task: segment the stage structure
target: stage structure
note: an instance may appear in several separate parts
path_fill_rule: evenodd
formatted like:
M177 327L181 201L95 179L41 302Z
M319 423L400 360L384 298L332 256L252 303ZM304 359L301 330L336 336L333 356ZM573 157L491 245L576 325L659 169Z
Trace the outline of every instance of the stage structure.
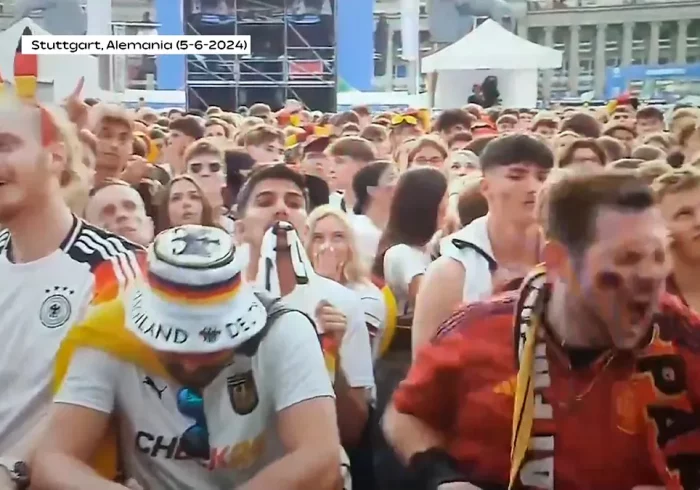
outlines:
M187 98L188 108L204 109L213 104L229 111L259 102L268 104L275 110L282 107L287 98L300 99L310 110L335 111L337 76L335 29L336 0L184 0L184 33L190 35L251 35L251 56L227 55L187 55L186 72Z

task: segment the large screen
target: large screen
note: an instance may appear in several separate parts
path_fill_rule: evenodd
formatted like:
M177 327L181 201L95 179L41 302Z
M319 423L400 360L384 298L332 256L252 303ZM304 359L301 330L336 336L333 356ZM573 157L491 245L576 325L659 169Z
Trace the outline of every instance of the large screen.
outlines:
M183 0L185 33L189 35L251 35L251 54L246 56L220 55L188 55L187 62L188 101L200 108L211 97L211 105L233 108L262 101L274 107L281 106L286 98L302 98L308 107L325 111L334 111L336 81L335 0Z
M278 11L285 11L289 15L307 15L326 16L333 15L333 2L329 0L189 0L185 12L196 15L202 14L226 16L245 15L254 13L261 14L278 14Z

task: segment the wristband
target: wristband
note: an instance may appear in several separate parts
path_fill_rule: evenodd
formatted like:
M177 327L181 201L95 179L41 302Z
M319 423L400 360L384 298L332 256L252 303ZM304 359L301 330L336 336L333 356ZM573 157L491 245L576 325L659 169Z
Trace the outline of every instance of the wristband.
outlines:
M415 454L410 458L408 467L421 488L428 490L436 490L441 484L457 482L468 482L467 478L459 471L456 461L445 451L439 448L433 448Z

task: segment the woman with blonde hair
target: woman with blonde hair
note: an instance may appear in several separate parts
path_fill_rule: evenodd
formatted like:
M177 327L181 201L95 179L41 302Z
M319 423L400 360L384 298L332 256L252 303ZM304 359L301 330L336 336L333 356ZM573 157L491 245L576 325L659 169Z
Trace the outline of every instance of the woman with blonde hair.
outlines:
M471 151L465 150L458 150L451 153L445 162L444 171L450 182L461 177L467 176L471 174L475 174L479 175L480 172L479 157Z
M363 266L351 225L345 213L329 205L324 205L317 208L308 216L305 248L316 273L341 284L356 292L361 299L365 314L365 321L370 334L373 354L376 360L385 324L386 308L382 292L372 283L369 271Z
M75 125L70 122L65 112L51 108L47 108L53 120L66 149L67 167L60 179L61 190L64 200L74 214L82 217L89 198L89 193L93 182L94 162L88 158L95 155L90 153L90 147L84 148L84 143Z

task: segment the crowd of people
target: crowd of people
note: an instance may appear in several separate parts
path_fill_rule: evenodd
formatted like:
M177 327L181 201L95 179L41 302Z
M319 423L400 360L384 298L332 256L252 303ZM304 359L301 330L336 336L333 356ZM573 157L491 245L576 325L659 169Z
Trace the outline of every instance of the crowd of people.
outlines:
M700 299L700 109L679 106L668 113L624 97L602 108L570 107L539 111L470 105L433 114L426 109L377 114L362 106L331 115L309 110L293 99L277 112L262 103L229 112L215 106L203 111L131 109L82 97L80 84L59 108L41 105L31 92L5 93L0 104L0 331L0 387L0 489L39 489L452 490L475 489L700 489Z

